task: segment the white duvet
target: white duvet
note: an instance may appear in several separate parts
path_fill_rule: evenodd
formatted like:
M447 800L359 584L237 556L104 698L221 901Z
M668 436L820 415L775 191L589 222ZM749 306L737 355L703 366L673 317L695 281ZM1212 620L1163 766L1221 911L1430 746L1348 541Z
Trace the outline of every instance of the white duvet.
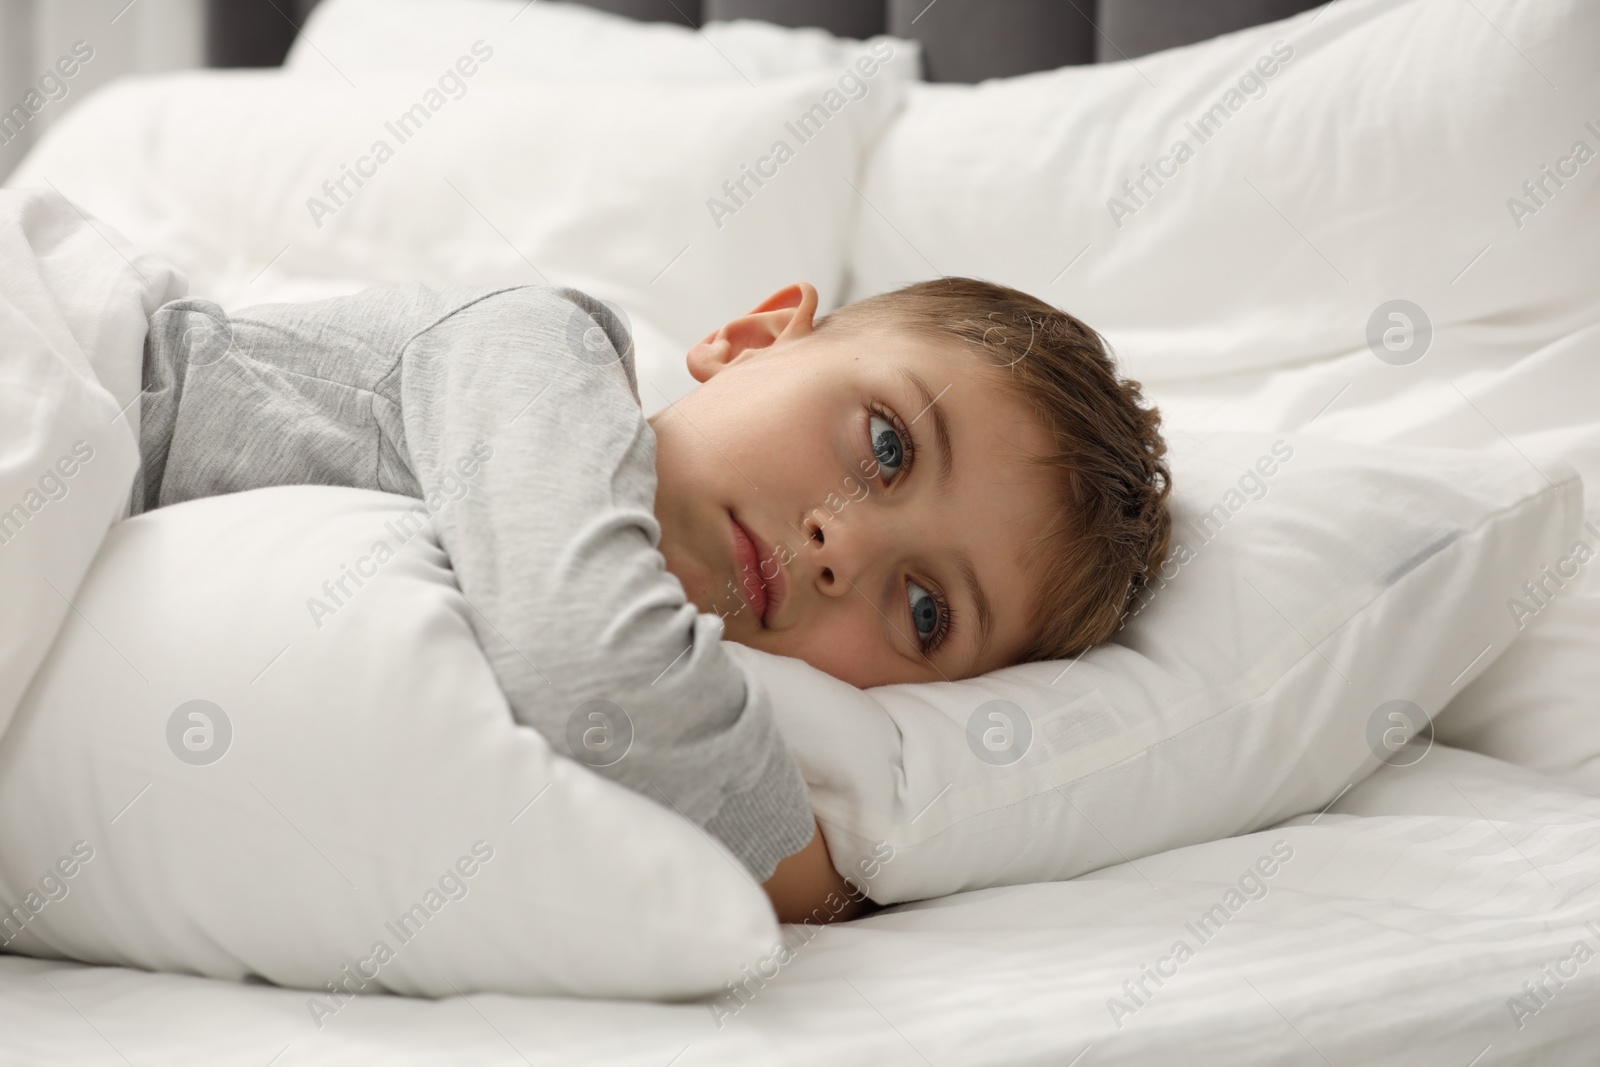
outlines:
M141 253L108 227L97 228L57 194L0 194L0 480L0 641L0 732L8 724L17 701L70 609L71 601L110 524L125 514L129 484L138 464L137 424L143 342L148 314L184 292L184 277L156 256Z

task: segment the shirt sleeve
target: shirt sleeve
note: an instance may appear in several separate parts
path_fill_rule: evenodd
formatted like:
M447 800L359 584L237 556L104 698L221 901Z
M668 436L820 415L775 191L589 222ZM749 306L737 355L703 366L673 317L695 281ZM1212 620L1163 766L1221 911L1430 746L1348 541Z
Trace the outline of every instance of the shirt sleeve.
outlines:
M770 697L758 679L725 652L720 618L697 611L658 551L661 529L654 515L656 439L640 407L630 339L620 320L601 302L572 288L537 286L495 292L458 308L407 341L383 391L397 398L412 469L471 611L472 623L517 719L599 773L672 808L724 843L760 882L769 878L778 861L809 843L815 827L805 782L775 723Z

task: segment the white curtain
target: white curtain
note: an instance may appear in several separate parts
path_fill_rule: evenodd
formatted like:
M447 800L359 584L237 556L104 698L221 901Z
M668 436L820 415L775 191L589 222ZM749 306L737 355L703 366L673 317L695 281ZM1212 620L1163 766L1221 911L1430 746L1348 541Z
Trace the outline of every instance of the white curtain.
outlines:
M204 65L204 1L193 0L0 0L0 180L11 171L44 130L95 88L120 76Z

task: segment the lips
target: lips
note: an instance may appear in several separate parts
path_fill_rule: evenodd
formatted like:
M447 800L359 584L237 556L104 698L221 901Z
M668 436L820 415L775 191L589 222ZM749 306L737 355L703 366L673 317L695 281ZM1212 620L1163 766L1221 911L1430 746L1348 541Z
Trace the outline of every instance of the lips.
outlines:
M764 627L785 594L783 568L779 565L770 583L762 573L762 564L771 558L770 548L762 542L730 512L735 565L739 573L738 586L740 595Z

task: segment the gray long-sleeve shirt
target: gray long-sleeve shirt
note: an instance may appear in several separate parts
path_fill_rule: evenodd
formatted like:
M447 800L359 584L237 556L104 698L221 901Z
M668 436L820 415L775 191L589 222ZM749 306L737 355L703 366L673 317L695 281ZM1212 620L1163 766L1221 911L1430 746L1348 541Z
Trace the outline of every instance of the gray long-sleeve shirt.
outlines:
M209 301L187 299L165 305L152 318L146 344L140 442L143 464L131 501L133 513L206 496L280 484L337 484L450 502L433 514L433 523L472 611L472 625L517 719L604 775L678 811L727 845L760 881L809 841L815 828L805 783L775 724L769 694L721 647L721 619L697 611L657 550L655 437L641 410L630 338L616 316L599 301L574 289L551 286L443 290L375 288L323 302L255 306L230 317ZM573 749L586 730L606 743L607 756ZM619 733L631 724L632 745L613 763ZM492 461L457 465L487 444Z

